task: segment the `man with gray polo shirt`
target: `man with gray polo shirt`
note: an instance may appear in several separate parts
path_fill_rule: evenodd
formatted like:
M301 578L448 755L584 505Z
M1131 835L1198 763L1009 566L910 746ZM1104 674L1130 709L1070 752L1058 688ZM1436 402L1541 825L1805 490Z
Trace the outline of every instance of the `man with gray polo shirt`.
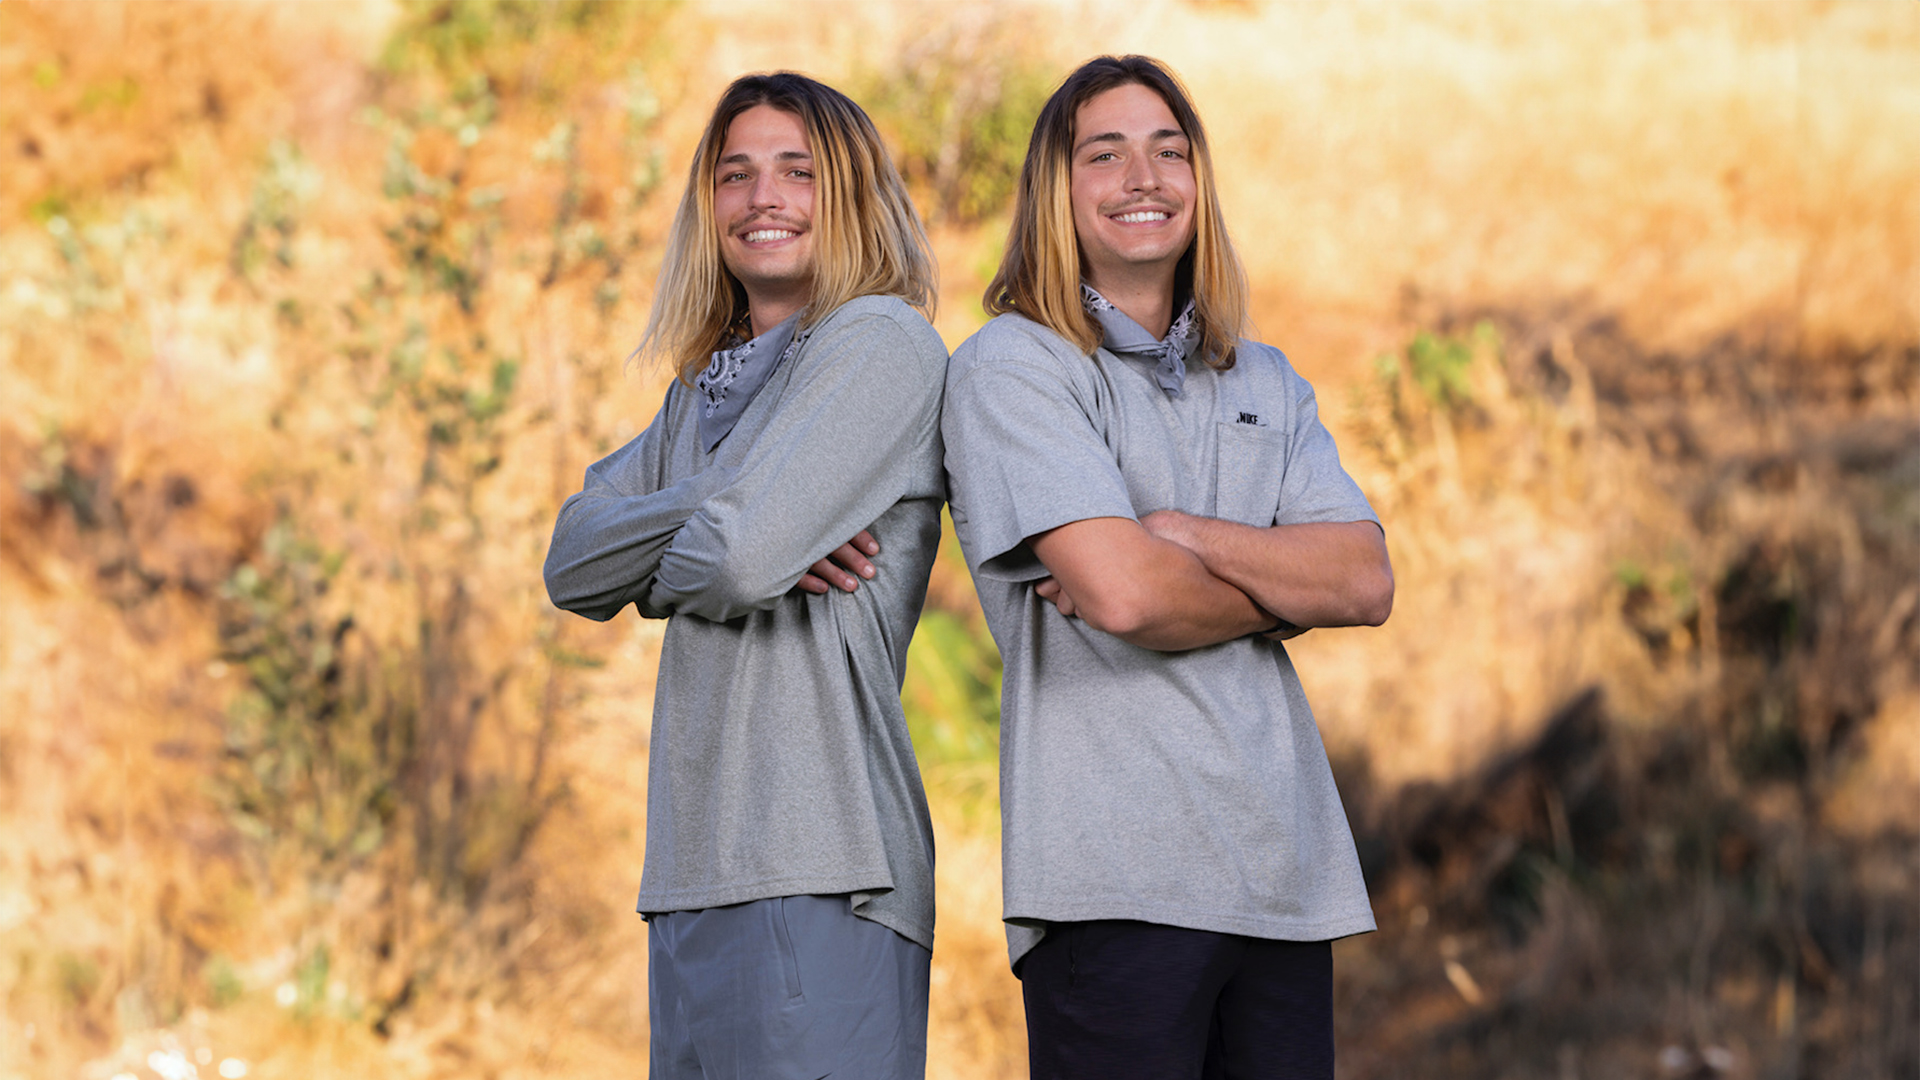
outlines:
M953 355L943 417L952 516L1005 667L1002 738L1005 910L1011 958L1023 984L1034 1078L1332 1077L1331 940L1374 928L1356 853L1313 717L1281 640L1313 627L1380 624L1390 611L1393 583L1382 530L1318 418L1312 389L1274 348L1243 339L1247 285L1222 223L1203 129L1182 88L1162 66L1144 57L1100 57L1073 73L1043 108L1028 150L1006 254L986 300L996 317Z
M666 358L680 374L647 431L587 470L585 486L561 508L544 572L555 604L595 619L609 620L631 603L643 617L667 619L652 721L647 801L647 846L638 909L648 917L652 1080L923 1076L934 909L932 826L898 695L939 537L944 488L938 418L947 352L925 317L934 297L931 253L900 179L868 117L847 97L807 77L784 72L739 78L723 95L706 127L672 231L643 348Z

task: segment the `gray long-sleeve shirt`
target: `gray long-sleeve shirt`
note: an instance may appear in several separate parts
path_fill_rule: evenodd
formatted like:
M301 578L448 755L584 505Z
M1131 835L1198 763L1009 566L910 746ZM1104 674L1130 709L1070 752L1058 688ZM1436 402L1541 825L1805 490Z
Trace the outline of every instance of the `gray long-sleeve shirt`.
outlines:
M899 698L909 642L924 600L945 495L939 415L947 352L928 322L897 298L870 296L851 301L822 319L795 355L774 370L728 436L707 454L698 437L699 396L677 383L646 432L588 469L584 488L561 507L544 573L554 604L591 618L609 620L630 602L647 617L667 618L652 724L646 856L638 909L647 913L697 909L784 895L853 893L855 912L931 948L934 922L932 826ZM874 576L852 593L804 594L791 591L805 570L865 527L881 545Z

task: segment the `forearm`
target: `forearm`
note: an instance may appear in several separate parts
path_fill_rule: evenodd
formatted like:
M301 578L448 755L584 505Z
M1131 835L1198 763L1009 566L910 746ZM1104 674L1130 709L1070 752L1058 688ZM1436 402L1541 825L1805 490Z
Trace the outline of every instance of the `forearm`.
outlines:
M1275 628L1276 617L1259 607L1247 593L1208 571L1198 558L1176 545L1166 544L1169 550L1161 561L1162 577L1136 583L1142 594L1130 609L1135 613L1131 621L1108 630L1131 644L1159 651L1180 651L1207 646Z
M1191 550L1149 534L1139 523L1123 518L1101 518L1075 522L1030 539L1035 552L1068 597L1067 610L1095 628L1138 646L1159 651L1181 651L1215 644L1276 627L1276 619L1241 590L1210 572Z
M930 327L903 323L894 317L857 316L824 326L793 361L794 370L764 428L756 432L735 431L731 438L752 437L752 450L728 483L699 506L661 554L648 596L654 606L720 622L779 604L809 569L906 496L937 488L939 449L937 430L945 352Z
M1261 608L1294 625L1302 627L1381 625L1390 614L1395 584L1382 530L1371 521L1282 525L1263 528L1162 510L1148 516L1142 523L1154 535L1191 551L1209 572L1240 590Z
M713 621L725 621L779 604L821 553L832 546L829 533L796 529L794 519L754 514L749 508L754 501L730 492L700 508L663 552L649 591L650 603Z
M643 616L658 618L670 615L673 610L650 603L648 597L664 552L685 523L724 478L724 470L713 469L646 495L622 495L595 483L568 499L559 513L544 570L549 595L556 606L601 621L610 619L629 603L638 603Z

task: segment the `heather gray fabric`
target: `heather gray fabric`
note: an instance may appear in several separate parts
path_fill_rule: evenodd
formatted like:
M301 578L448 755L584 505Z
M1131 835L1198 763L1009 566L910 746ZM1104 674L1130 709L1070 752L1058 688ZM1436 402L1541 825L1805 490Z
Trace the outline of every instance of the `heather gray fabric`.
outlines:
M698 425L702 448L710 454L733 428L776 367L787 360L805 340L794 336L804 311L797 312L757 337L714 352L709 367L693 380L703 400Z
M1031 588L1045 573L1025 539L1072 521L1173 509L1255 525L1377 520L1318 419L1312 389L1273 347L1243 341L1228 373L1192 363L1178 396L1160 388L1153 357L1121 358L1103 348L1089 358L1053 332L1018 316L1003 314L962 345L952 358L943 420L953 520L1005 667L1001 740L1005 916L1013 961L1039 940L1046 922L1125 919L1282 940L1324 940L1370 930L1374 924L1350 832L1314 720L1283 645L1256 635L1178 654L1147 651L1062 615Z
M814 1080L827 1076L886 1080L919 1080L924 1074L931 951L851 912L844 896L788 896L727 907L662 914L649 921L650 1080Z
M908 644L921 608L939 536L944 487L938 421L946 349L926 320L895 298L863 296L823 318L791 360L776 367L726 439L709 455L697 438L701 396L676 383L647 432L587 470L585 487L561 508L545 571L555 604L603 621L633 603L644 616L667 618L652 724L646 863L637 908L646 913L699 909L796 894L852 894L855 912L931 949L933 930L932 829L899 698ZM796 594L789 592L809 566L868 526L881 544L876 575L852 593Z
M1163 338L1158 339L1091 287L1082 282L1082 305L1101 327L1104 347L1115 354L1150 360L1155 364L1155 381L1166 392L1177 395L1182 391L1188 358L1199 341L1193 325L1196 304L1190 299L1185 302Z

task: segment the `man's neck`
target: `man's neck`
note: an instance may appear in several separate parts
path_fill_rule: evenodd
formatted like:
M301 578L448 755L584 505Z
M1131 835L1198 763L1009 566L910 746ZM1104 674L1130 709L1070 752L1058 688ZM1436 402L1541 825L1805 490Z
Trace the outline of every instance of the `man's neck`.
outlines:
M1170 269L1164 273L1118 276L1104 275L1099 279L1089 276L1086 282L1113 306L1132 319L1156 339L1165 338L1174 316L1174 276Z
M751 336L757 338L782 323L806 305L807 297L804 293L756 294L749 290L748 296Z

